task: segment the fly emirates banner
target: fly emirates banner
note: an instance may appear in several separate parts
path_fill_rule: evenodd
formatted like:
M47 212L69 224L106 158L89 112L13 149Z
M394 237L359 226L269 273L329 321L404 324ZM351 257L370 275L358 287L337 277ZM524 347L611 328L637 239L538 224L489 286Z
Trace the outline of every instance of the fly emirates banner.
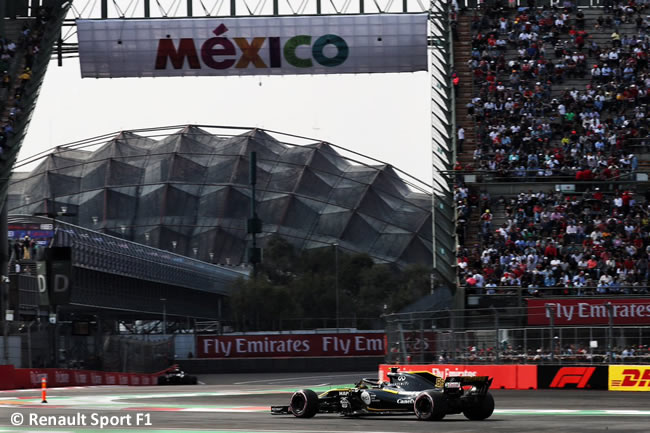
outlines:
M410 72L427 70L427 43L428 25L427 14L370 14L366 15L332 16L151 19L77 20L80 60L82 77L103 78L129 77L252 75L321 74Z
M568 299L558 298L527 299L528 325L550 325L552 315L554 325L609 325L610 313L613 325L631 325L650 324L650 298L623 298L613 297L608 299L598 298L572 298Z
M197 357L204 358L297 357L322 357L333 356L337 357L354 356L383 356L385 352L385 333L356 332L354 333L313 334L261 334L239 335L197 335L196 340Z

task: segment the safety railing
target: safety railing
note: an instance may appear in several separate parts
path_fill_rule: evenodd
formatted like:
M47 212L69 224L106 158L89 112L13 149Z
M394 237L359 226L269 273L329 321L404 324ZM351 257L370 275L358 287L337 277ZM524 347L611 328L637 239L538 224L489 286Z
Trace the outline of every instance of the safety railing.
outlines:
M496 3L494 0L458 0L458 4L460 8L479 8L490 7ZM575 0L568 2L572 7L585 8L591 8L604 7L605 1L603 0ZM532 4L536 7L555 7L560 8L565 7L565 2L562 0L535 0ZM499 3L504 7L514 9L524 7L530 7L531 3L527 0L504 0Z
M643 315L638 324L624 325L618 324L633 305L637 309L650 312L650 297L631 299L625 305L612 298L609 310L604 302L585 302L580 314L585 313L581 319L591 324L575 326L563 324L567 322L561 308L578 316L578 309L570 310L570 303L550 303L529 311L513 308L487 308L480 311L450 310L386 315L386 332L388 347L386 362L415 363L538 363L646 363L650 360L650 320ZM586 313L597 311L600 317L586 317ZM524 325L512 326L513 320ZM547 323L538 327L530 323ZM573 302L576 309L581 304Z

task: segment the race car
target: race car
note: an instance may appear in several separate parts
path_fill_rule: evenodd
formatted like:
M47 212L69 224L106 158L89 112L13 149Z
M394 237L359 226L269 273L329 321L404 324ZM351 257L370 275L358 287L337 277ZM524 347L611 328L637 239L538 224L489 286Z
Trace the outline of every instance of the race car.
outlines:
M309 389L303 389L293 393L288 406L271 406L271 413L275 415L291 414L299 418L310 418L319 413L337 413L343 416L385 415L414 413L417 419L430 421L443 419L446 415L463 413L469 420L484 420L491 416L495 406L493 397L488 390L493 380L486 376L460 377L438 377L427 371L417 372L399 372L398 367L393 367L388 374L389 381L382 381L364 378L351 388L337 388L326 391L319 395Z
M197 377L185 374L180 368L173 368L166 371L163 375L158 376L157 381L158 385L194 385L198 383Z

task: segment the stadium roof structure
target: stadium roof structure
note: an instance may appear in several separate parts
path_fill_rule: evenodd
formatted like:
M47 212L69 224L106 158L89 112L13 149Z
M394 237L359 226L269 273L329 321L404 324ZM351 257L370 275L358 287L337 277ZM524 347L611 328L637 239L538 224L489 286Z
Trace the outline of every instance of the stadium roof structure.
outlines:
M430 187L386 164L324 142L265 130L203 126L175 126L119 132L56 147L52 152L21 161L16 167L38 163L32 171L13 173L9 193L9 214L53 213L65 207L68 215L61 219L77 225L213 263L237 265L246 262L246 248L250 242L246 224L250 214L251 190L249 183L249 152L257 152L256 212L263 222L263 233L258 236L258 244L263 245L270 235L279 234L299 249L320 248L337 244L340 249L355 253L368 253L376 262L396 264L401 267L411 263L432 264L432 224Z

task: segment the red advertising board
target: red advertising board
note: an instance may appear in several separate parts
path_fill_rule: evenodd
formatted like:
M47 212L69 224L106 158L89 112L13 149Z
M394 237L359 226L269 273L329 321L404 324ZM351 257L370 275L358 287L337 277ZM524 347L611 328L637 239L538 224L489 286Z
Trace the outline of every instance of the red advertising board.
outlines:
M93 385L130 385L134 386L143 385L157 385L157 375L163 374L166 370L158 373L150 374L123 373L65 369L55 369L51 368L33 369L26 368L22 369L16 369L12 366L0 366L0 389L16 389L37 388L41 388L41 379L45 378L47 382L47 387L88 386Z
M14 365L0 365L0 390L8 390L13 389L15 385L14 378Z
M88 371L82 370L78 370L73 372L75 383L78 386L86 386L90 384L90 374Z
M414 364L402 365L385 365L381 364L379 370L379 378L382 380L387 380L387 374L391 367L399 367L400 371L428 371L437 376L445 378L451 376L488 376L493 378L491 389L537 389L537 366L533 365L475 365L453 364L436 364L418 365Z
M604 299L568 299L557 298L553 299L527 299L528 307L527 316L529 325L550 325L550 313L554 319L554 325L605 325L609 323L609 308L606 304L611 303L611 310L614 325L639 324L650 324L650 299L620 299L616 298Z
M104 375L104 383L107 385L117 385L118 383L118 373L109 372L105 372Z
M373 356L381 356L385 354L385 339L383 333L361 333L307 334L270 334L226 336L220 335L198 335L196 340L197 356L201 358L254 358L283 357L314 357Z

